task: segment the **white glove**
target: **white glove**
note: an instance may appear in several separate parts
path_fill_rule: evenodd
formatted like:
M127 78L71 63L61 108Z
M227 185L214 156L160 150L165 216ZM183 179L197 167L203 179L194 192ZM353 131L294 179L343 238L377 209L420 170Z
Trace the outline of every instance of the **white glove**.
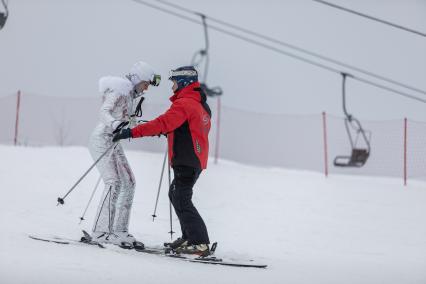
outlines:
M114 121L113 121L111 126L114 132L115 128L116 130L117 128L122 122L123 121L116 120Z
M137 121L135 117L133 116L132 116L129 121L129 126L127 127L131 128L135 128L133 127L137 126Z

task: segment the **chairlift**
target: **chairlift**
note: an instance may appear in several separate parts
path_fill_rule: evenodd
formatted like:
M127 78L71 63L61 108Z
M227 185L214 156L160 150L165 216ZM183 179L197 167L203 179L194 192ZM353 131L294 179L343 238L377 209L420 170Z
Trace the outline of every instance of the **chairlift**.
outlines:
M207 81L207 77L209 65L209 48L208 27L205 15L200 13L196 13L201 17L204 29L205 47L196 52L193 56L191 61L191 65L197 68L204 62L204 70L203 77L200 84L200 87L204 92L207 96L212 97L221 96L223 93L222 89L218 86L211 88L208 87L206 81Z
M7 20L9 12L8 11L8 7L6 2L4 1L6 0L1 0L3 6L5 11L4 12L0 12L0 31L3 28Z
M346 81L346 77L354 77L349 74L341 73L342 77L342 89L343 105L343 109L345 116L345 125L346 131L348 135L351 147L351 155L349 156L340 155L335 157L334 161L334 165L338 167L363 167L369 157L371 148L370 146L371 132L364 129L363 128L359 120L347 112L346 105L346 96L345 91ZM364 143L365 147L359 147L358 145L359 137ZM351 130L356 133L355 137L351 134Z

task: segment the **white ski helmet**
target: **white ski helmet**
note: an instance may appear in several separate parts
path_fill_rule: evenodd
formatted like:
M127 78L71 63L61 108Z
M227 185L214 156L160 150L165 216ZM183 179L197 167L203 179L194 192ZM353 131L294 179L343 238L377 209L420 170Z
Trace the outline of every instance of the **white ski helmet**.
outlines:
M160 75L156 75L152 67L148 64L142 61L139 61L133 65L130 71L126 76L126 78L130 80L132 82L133 86L135 86L141 82L144 81L148 82L153 85L158 86L159 82L158 78L159 76ZM157 82L158 79L158 84Z

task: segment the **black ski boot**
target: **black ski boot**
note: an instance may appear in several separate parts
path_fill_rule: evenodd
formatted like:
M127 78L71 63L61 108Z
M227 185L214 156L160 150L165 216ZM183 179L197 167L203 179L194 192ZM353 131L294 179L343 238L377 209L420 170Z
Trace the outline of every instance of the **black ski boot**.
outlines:
M171 243L164 243L164 246L173 250L174 250L182 246L186 246L188 245L188 241L187 240L182 238L179 238L177 239Z
M210 255L211 254L210 252L209 245L207 244L200 244L196 245L191 245L181 246L174 250L177 254L187 254L196 255L202 257L206 257Z

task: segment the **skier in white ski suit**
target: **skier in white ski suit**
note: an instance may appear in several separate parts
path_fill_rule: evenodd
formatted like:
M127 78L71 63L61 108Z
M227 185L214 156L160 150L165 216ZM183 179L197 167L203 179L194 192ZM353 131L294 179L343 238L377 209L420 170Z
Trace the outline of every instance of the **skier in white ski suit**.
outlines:
M92 235L93 240L99 242L106 242L120 245L124 243L133 244L137 241L128 231L130 213L134 196L135 184L135 178L120 144L116 144L98 163L97 167L102 177L105 187L95 218ZM124 77L102 77L99 82L99 89L103 96L104 101L100 111L100 122L94 130L90 138L89 149L94 160L98 159L107 149L113 145L112 139L114 130L121 127L123 122L131 122L128 126L133 127L132 118L135 104L134 100L142 95L144 91L151 85L159 86L160 76L155 74L151 66L143 62L138 62L132 68L129 74Z

